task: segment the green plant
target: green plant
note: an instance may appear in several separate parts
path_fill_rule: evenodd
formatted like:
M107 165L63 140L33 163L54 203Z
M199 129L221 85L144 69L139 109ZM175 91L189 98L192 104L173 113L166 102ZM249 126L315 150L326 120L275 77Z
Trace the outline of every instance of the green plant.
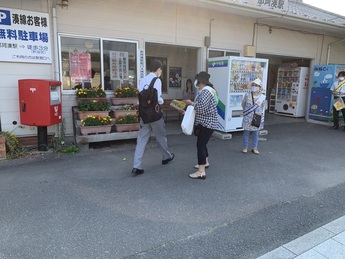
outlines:
M137 115L128 114L125 116L121 116L116 119L115 123L118 124L130 124L137 123L139 122L138 117Z
M4 137L6 141L6 150L7 158L10 159L17 158L23 156L25 153L25 149L21 147L21 146L17 138L13 133L6 131L2 132L0 132L0 136Z
M78 103L78 107L80 111L108 111L110 108L110 106L107 100L80 100Z
M80 149L73 144L69 146L66 146L65 139L66 125L65 118L63 118L61 123L59 125L59 137L52 140L52 147L54 151L54 152L58 153L59 152L66 154L74 154L80 151Z
M121 110L135 110L135 108L131 105L123 105L121 108Z
M73 145L73 146L66 147L66 148L62 150L62 153L66 154L70 154L68 155L78 153L80 150L81 149L77 147Z
M93 126L110 125L112 121L112 120L110 116L102 117L98 115L99 116L95 116L89 115L86 119L81 121L83 127L84 126Z
M137 88L133 86L124 86L126 87L121 87L116 89L114 95L115 93L115 97L121 98L134 97L138 96L138 92L139 93Z
M76 92L76 96L79 98L102 98L106 97L106 94L101 87L94 88L94 87L90 89L77 89Z

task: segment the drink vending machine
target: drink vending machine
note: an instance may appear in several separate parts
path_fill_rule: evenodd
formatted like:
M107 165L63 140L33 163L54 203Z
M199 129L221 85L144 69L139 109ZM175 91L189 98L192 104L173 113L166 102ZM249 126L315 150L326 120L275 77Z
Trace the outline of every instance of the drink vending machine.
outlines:
M45 151L47 148L47 126L62 123L62 114L61 91L61 82L57 81L37 79L22 79L18 80L20 119L21 124L31 126L38 126L38 142L40 151Z
M208 61L208 72L211 76L210 80L213 84L218 94L218 130L224 132L243 131L242 125L243 115L242 105L241 107L242 100L245 94L250 92L250 88L247 87L249 83L258 78L262 80L263 93L266 94L267 79L268 63L268 59L264 59L229 56L225 57L210 58Z
M337 76L340 71L345 71L345 65L315 65L313 68L312 87L311 92L311 96L309 110L309 118L312 119L322 121L331 121L333 118L333 96L330 89L336 79Z
M309 78L309 67L298 67L293 63L291 64L286 64L278 69L278 73L276 93L275 106L275 114L296 117L304 117L306 114L306 107L308 90Z

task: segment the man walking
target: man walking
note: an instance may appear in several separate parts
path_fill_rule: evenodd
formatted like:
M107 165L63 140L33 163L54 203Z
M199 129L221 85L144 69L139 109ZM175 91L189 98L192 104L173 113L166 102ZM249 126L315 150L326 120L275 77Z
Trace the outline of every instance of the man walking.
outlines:
M140 128L138 134L136 147L135 151L134 158L132 173L136 175L145 173L142 167L142 160L146 146L152 131L154 134L157 142L160 148L162 155L162 164L165 165L174 159L174 154L169 151L168 148L164 119L162 114L161 118L156 121L148 123L144 123L142 119L140 119ZM151 72L141 80L138 89L140 93L143 90L148 88L152 80L156 77L160 77L162 73L163 66L161 60L154 59L151 64L150 69ZM160 79L155 81L153 88L154 87L157 91L158 100L159 106L165 102L161 96L162 94L162 83Z

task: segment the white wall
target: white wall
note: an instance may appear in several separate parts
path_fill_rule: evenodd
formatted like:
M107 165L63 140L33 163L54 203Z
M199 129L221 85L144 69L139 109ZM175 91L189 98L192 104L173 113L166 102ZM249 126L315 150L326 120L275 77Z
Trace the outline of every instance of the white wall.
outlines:
M52 79L51 65L43 64L16 63L6 62L0 62L1 79L0 82L0 111L2 130L12 132L19 136L28 135L37 135L37 131L36 127L30 127L26 126L22 127L19 127L20 123L19 105L18 80L21 79ZM48 132L53 132L55 128L50 127ZM19 123L15 126L13 122Z
M0 83L0 113L2 130L12 132L18 136L26 136L37 135L37 127L21 126L20 123L19 104L18 91L18 79L53 79L53 72L52 65L48 64L21 63L5 62L0 62L0 74L1 78ZM0 6L2 7L49 13L49 5L47 0L18 0L14 1L10 0L2 0ZM48 127L48 133L55 133L55 127Z

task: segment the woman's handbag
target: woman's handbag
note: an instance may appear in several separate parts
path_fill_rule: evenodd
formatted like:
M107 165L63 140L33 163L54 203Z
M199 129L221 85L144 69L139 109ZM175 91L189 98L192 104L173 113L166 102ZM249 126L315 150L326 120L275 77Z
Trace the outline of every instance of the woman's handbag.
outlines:
M181 126L183 133L187 135L191 135L193 132L195 116L195 111L193 106L191 105L189 105L186 110L182 121Z
M262 116L254 112L253 118L251 124L253 126L259 128L261 124L261 120Z
M252 126L259 128L261 124L261 120L262 116L259 114L255 113L255 109L254 111L253 118L251 123L251 127ZM254 102L254 98L252 93L252 96L253 106L255 105Z

